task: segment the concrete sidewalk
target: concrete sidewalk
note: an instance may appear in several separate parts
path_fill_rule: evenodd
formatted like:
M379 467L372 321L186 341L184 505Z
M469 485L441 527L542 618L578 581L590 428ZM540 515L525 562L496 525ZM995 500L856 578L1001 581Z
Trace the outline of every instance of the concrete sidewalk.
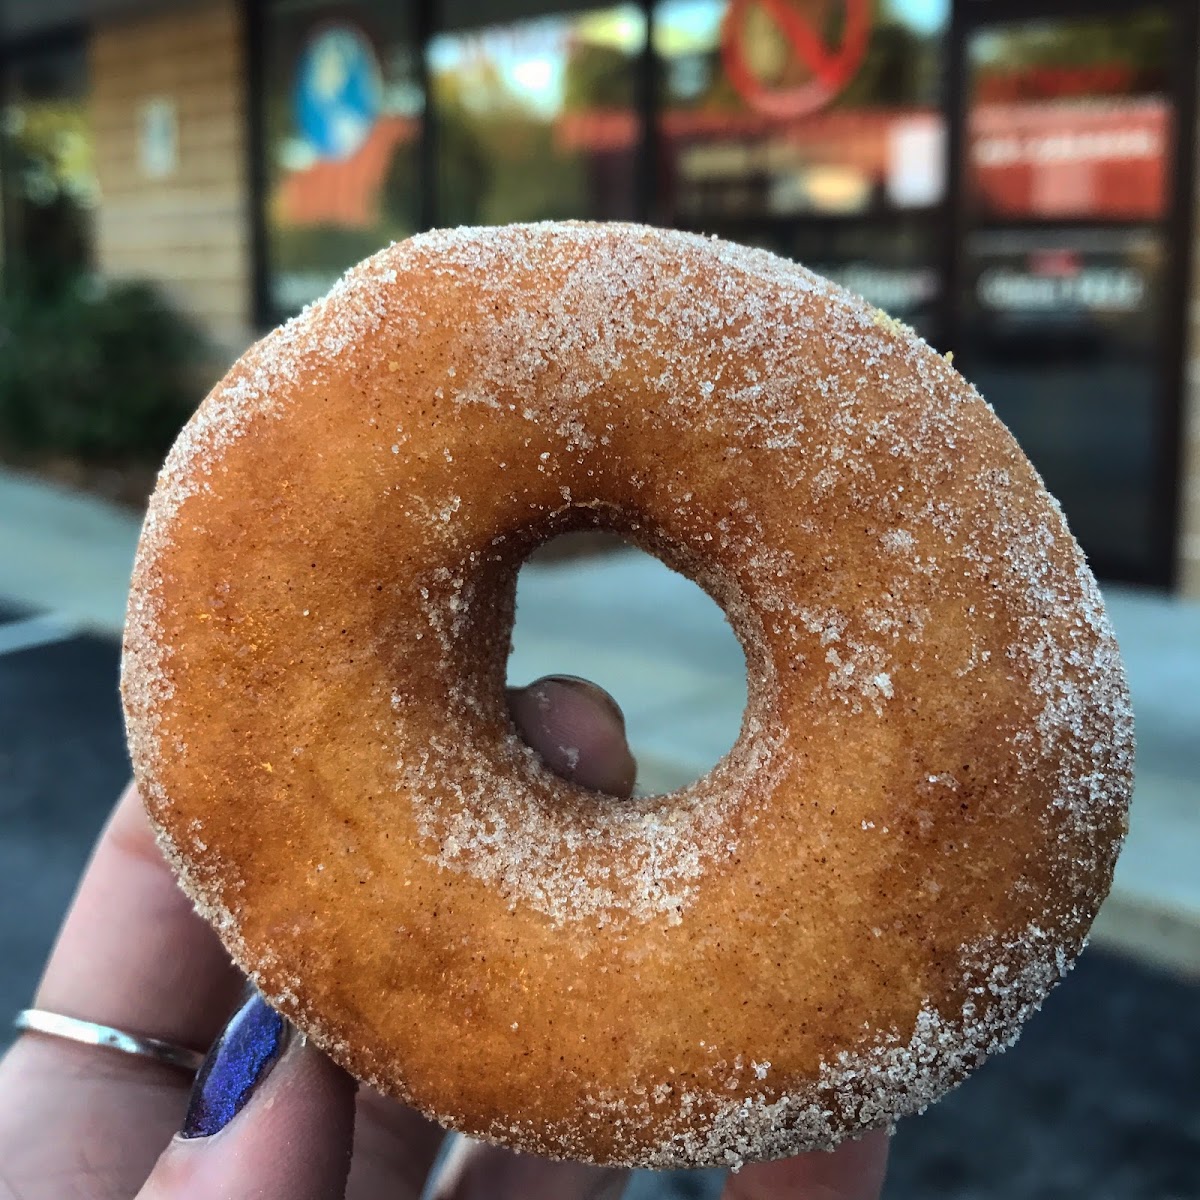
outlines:
M628 552L600 558L530 566L521 575L510 678L519 684L551 671L593 678L613 693L625 709L643 790L662 791L696 778L724 753L736 737L746 696L742 653L716 605L697 588L644 555ZM1096 940L1200 975L1200 607L1137 589L1109 587L1105 594L1127 663L1138 725L1138 779L1130 836L1119 863L1114 889L1095 927ZM0 600L57 616L67 623L116 636L122 625L125 593L139 522L125 510L0 471Z
M109 634L118 633L123 625L125 601L140 522L123 508L0 468L0 600L36 611L49 611L83 628Z

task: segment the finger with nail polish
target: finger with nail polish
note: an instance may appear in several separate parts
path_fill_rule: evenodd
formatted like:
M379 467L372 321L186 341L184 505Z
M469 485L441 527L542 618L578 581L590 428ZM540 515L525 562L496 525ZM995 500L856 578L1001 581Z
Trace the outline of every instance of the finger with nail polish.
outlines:
M159 1153L184 1104L176 1082L144 1064L92 1059L78 1046L29 1037L19 1039L0 1064L0 1173L31 1200L61 1200L65 1157L84 1165L90 1185L102 1178L106 1196L138 1196L140 1200L418 1200L514 1200L528 1196L554 1196L556 1200L612 1200L624 1187L625 1172L520 1156L455 1137L446 1146L443 1168L427 1179L442 1137L435 1125L364 1087L355 1098L355 1084L255 995L242 1003L215 1042L194 1084L178 1135ZM196 919L158 854L138 796L131 789L109 823L72 908L38 994L41 1002L200 1046L211 1039L240 983L209 930ZM620 711L607 693L585 680L560 674L509 692L509 706L516 729L553 770L583 786L618 798L630 795L635 773ZM887 1140L872 1135L837 1152L751 1167L730 1179L726 1196L768 1200L810 1193L843 1200L877 1200Z
M198 1072L181 1131L163 1153L139 1195L139 1200L212 1200L216 1197L254 1197L258 1200L341 1200L346 1186L353 1139L355 1084L348 1076L307 1043L256 993L234 1014Z
M180 1136L184 1139L211 1136L226 1126L241 1110L281 1056L291 1029L280 1015L254 994L236 1013L210 1051L196 1078Z

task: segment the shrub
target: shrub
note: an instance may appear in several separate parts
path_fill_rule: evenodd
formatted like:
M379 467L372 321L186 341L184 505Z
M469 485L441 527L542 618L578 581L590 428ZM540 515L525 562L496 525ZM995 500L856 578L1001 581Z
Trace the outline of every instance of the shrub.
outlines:
M15 453L57 453L97 460L158 460L197 403L206 348L201 336L151 285L135 282L99 287L85 280L49 291L12 291L0 297L0 447Z

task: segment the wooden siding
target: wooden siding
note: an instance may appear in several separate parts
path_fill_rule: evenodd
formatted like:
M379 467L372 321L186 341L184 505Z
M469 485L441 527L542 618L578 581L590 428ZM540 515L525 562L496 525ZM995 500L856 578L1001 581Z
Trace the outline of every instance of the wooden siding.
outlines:
M90 41L91 113L101 197L96 219L99 268L112 278L140 277L156 281L203 326L226 358L240 352L250 338L250 243L245 100L245 69L240 15L235 0L205 0L186 9L98 25ZM174 103L178 127L178 159L174 170L165 178L149 177L139 155L140 117L145 102L160 98Z

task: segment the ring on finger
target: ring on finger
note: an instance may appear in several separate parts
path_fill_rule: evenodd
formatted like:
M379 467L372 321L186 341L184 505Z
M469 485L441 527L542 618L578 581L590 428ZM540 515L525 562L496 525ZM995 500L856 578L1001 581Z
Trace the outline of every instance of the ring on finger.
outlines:
M205 1055L201 1052L158 1039L128 1032L116 1028L43 1009L30 1008L19 1011L13 1025L18 1031L38 1033L86 1045L110 1049L133 1056L145 1058L187 1071L194 1074L204 1061Z

